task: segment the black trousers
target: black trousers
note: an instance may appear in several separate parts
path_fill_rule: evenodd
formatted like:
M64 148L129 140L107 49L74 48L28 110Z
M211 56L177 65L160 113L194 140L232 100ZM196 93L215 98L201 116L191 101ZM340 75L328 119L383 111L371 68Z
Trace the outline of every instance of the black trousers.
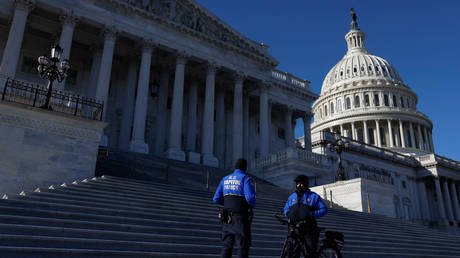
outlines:
M250 223L246 216L232 216L232 220L229 224L223 223L222 226L222 236L223 246L221 254L221 258L229 258L232 256L232 252L235 242L238 248L239 246L238 257L241 258L247 258L249 253L249 249L251 244L251 234Z

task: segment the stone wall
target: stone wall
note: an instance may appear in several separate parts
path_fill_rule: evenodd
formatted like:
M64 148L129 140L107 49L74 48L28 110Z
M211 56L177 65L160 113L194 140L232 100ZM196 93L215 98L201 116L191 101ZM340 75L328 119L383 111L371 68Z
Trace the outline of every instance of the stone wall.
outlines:
M0 184L0 194L16 194L23 190L33 190L38 187L47 187L52 184L60 184L93 176L102 129L107 124L97 121L89 120L49 111L29 107L19 104L0 102L0 173L2 177Z

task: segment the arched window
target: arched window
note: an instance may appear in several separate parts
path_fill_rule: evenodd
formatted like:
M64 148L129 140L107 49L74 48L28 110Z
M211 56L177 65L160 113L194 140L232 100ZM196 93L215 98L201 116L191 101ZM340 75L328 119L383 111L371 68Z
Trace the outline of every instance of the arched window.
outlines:
M368 94L365 94L364 98L365 102L365 106L369 106L370 105L370 101L369 96Z
M354 99L354 106L355 108L359 108L360 106L360 98L357 94Z
M405 107L404 102L404 100L402 96L400 97L401 107L404 108Z
M333 114L334 112L334 104L332 101L330 104L330 113Z
M399 106L397 104L397 99L396 95L393 95L393 103L394 107L395 107Z
M346 108L347 110L351 108L351 102L349 97L346 97Z
M320 113L319 111L320 115L320 118L324 117L323 116L323 112L321 107L320 109Z
M324 105L324 115L326 118L328 114L327 109L327 105Z
M342 110L342 103L341 99L338 99L337 102L337 108L338 112L341 112Z
M385 106L389 106L389 99L387 94L384 94L384 104Z

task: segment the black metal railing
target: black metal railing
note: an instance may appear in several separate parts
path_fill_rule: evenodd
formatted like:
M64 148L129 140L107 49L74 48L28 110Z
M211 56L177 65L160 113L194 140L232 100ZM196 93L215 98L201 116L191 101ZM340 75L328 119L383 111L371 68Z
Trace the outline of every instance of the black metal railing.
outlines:
M103 102L99 102L95 100L67 92L57 91L59 90L53 90L51 96L50 103L53 111L69 114L80 117L96 120L102 120L103 110L104 107ZM33 107L39 107L44 105L48 90L42 86L8 78L4 86L2 94L2 101L6 101L20 103L32 106Z

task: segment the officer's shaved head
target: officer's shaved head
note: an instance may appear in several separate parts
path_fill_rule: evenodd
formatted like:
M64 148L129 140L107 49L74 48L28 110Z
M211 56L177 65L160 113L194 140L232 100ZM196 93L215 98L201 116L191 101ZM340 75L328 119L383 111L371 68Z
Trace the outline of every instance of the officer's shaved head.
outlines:
M241 158L237 160L235 164L235 169L239 169L245 172L246 172L247 168L247 161L243 158Z

